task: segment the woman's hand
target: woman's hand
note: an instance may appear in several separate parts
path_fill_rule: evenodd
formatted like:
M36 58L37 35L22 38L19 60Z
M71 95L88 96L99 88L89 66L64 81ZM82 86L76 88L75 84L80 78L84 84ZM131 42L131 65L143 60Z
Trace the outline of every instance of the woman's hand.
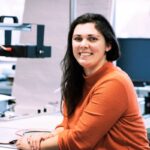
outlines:
M34 150L40 150L40 145L41 141L43 141L49 138L54 137L54 134L50 133L37 133L39 134L35 133L37 134L26 135L18 140L16 144L17 148L23 150L31 150L29 149Z
M49 138L55 136L51 133L43 133L41 134L40 132L39 134L35 134L28 136L27 135L27 140L31 148L31 149L36 150L40 150L40 145L41 141L43 141Z
M42 141L44 141L53 137L54 137L60 133L65 129L61 127L62 128L57 128L57 130L52 131L54 132L48 133L35 133L28 135L26 135L19 139L16 144L17 148L23 150L40 150L41 147L40 146Z
M16 145L17 149L22 150L32 150L28 142L26 137L21 137L23 138L18 139L16 143Z

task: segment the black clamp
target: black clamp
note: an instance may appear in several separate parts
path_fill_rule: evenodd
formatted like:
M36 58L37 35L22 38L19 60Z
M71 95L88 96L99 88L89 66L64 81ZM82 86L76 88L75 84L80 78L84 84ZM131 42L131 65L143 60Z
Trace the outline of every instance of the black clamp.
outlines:
M15 16L0 16L0 29L1 27L4 31L5 29L5 44L0 46L0 56L17 57L25 57L36 58L47 57L51 57L51 46L44 46L44 33L45 25L39 24L37 24L37 33L36 40L37 38L36 45L11 45L12 30L27 30L31 29L32 24L27 23L19 24L18 23L18 18ZM6 18L12 18L13 20L13 24L4 24L4 19Z

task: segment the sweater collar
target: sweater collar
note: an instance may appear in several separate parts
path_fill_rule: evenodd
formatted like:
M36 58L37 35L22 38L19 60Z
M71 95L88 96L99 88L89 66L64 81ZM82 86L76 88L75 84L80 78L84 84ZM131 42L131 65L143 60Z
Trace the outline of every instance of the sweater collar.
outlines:
M107 74L107 73L110 69L111 68L113 67L113 63L111 62L106 62L102 67L93 74L88 76L84 76L85 81L86 85L90 86L94 85L97 80L106 74Z

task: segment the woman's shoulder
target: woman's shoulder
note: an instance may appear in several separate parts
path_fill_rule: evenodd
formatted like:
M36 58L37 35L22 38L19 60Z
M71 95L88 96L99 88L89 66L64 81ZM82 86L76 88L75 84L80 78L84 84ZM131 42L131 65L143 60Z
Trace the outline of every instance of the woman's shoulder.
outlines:
M99 80L98 82L101 83L105 83L110 84L108 83L115 84L120 84L120 86L128 86L130 85L133 89L133 84L131 79L127 73L117 66L115 65L114 65L110 67L108 72L100 79Z

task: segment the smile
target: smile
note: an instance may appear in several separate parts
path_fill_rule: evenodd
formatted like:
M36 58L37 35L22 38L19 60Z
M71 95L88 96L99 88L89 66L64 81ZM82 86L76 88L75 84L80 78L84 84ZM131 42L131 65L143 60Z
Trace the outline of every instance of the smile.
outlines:
M80 52L79 55L82 56L89 56L94 55L92 53L84 52Z

